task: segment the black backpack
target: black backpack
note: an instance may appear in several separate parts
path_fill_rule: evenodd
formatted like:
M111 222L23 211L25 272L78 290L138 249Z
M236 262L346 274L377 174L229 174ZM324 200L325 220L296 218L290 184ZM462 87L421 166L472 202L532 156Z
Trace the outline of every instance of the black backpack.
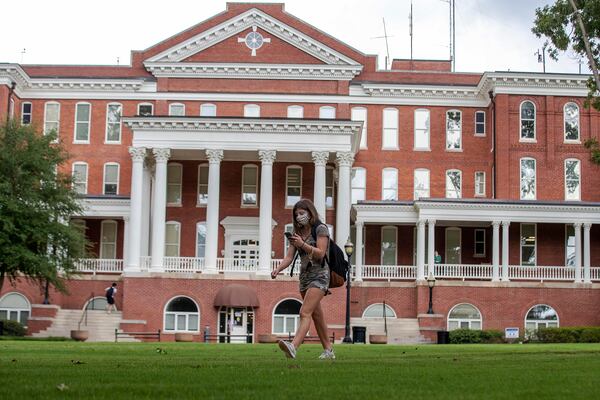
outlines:
M109 289L108 288L105 294L106 297L109 298L113 297L114 290L111 286Z

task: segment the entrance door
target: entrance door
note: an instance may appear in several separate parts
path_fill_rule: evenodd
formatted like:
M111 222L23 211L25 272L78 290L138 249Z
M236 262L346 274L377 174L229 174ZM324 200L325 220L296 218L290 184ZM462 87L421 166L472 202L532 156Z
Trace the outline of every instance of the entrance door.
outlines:
M219 316L219 330L220 338L219 342L240 343L253 343L253 317L254 317L252 308L238 307L222 307Z
M232 249L232 255L234 266L242 269L243 270L252 270L257 264L259 256L259 241L251 239L242 239L233 242Z

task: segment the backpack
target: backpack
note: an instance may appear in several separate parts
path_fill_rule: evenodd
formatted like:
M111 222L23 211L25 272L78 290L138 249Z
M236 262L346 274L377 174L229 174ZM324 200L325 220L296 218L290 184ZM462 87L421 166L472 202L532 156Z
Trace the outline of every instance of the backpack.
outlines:
M323 266L326 261L330 270L330 279L329 288L336 288L342 286L346 280L349 267L349 262L345 259L344 254L340 247L330 238L327 239L329 240L328 247L328 251L322 261L321 266ZM317 241L316 230L320 225L325 225L318 221L311 229L311 235L315 241ZM297 251L292 263L292 268L289 276L293 276L293 272L296 260L299 254Z
M109 298L113 297L114 290L111 286L109 289L108 288L105 294L105 297Z

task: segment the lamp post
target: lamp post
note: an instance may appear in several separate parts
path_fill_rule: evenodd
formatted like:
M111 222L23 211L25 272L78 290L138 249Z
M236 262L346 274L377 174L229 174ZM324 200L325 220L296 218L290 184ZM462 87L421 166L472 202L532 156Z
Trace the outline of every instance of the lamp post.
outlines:
M427 313L428 314L434 314L434 312L432 308L432 292L436 282L435 278L432 272L430 270L428 277L427 276L427 281L429 289L429 307Z
M348 259L347 284L346 309L345 332L345 336L343 339L343 343L353 343L352 339L350 335L350 300L351 278L351 271L352 267L351 262L351 257L353 253L354 248L354 244L349 239L344 246L344 249Z

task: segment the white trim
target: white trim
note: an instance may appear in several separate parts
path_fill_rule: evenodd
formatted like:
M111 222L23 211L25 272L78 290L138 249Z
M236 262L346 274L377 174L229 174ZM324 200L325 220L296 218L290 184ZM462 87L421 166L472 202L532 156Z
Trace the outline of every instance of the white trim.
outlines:
M197 172L197 181L196 202L196 207L206 207L208 202L208 174L209 164L207 163L202 163L198 165ZM204 167L207 171L206 177L207 177L206 183L201 184L206 187L206 202L202 204L199 200L200 184L201 186L200 177L200 169Z
M257 208L259 205L259 169L258 165L250 163L242 165L241 184L241 189L240 208ZM251 185L245 185L245 168L253 168L255 171L255 180L254 185L256 200L255 204L244 204L244 186L253 186Z
M534 249L534 255L535 257L533 266L538 266L538 257L537 246L538 242L537 227L537 223L522 223L522 221L519 225L519 244L520 242L519 251L519 265L524 267L522 255L522 251L524 246L531 247L530 245L524 245L522 240L523 236L522 229L523 231L523 225L534 225L534 233L535 243L533 247ZM531 264L527 264L524 266L528 266Z
M563 106L563 139L564 143L569 144L581 144L581 119L580 108L578 104L574 101L567 101ZM578 133L577 135L577 139L566 139L566 119L567 121L565 109L567 105L569 105L572 104L577 108L577 129Z
M519 191L520 197L518 197L522 200L536 200L537 198L537 161L535 158L531 157L523 157L519 159ZM534 174L533 181L534 179L533 192L533 198L531 199L525 199L522 192L521 187L523 178L522 173L523 167L522 162L526 160L533 160L534 164ZM563 176L564 174L564 169L563 171Z
M476 110L474 114L474 136L479 137L485 137L487 133L486 125L487 121L486 111L484 110ZM478 124L477 120L477 116L478 114L482 114L484 118L483 119L483 133L477 133L477 124Z
M6 293L0 297L0 303L7 297L12 295L16 295L21 297L25 300L28 305L28 309L22 308L5 308L1 309L7 311L7 319L11 320L10 319L10 311L17 312L17 319L20 324L21 322L21 314L23 311L27 311L29 315L28 320L31 319L32 304L27 297L23 294L15 291L11 291Z
M430 110L425 108L419 108L414 110L413 115L414 124L413 125L413 151L431 151L431 141L430 136L431 129ZM417 117L416 119L417 112L423 112L423 111L427 113L427 121L426 130L420 129L419 128L419 132L426 132L427 146L425 147L417 147Z
M186 108L184 103L174 102L176 103L169 103L168 111L168 115L171 116L181 117L186 115ZM175 107L180 108L183 110L182 114L175 114L173 110Z
M382 125L381 148L383 150L399 150L399 112L398 108L392 107L394 108L387 107L382 110ZM394 139L392 145L386 145L385 137L386 129L389 130L395 129L395 134ZM390 127L386 128L386 111L388 111L388 114L393 113L391 122L394 122L395 127Z
M459 323L458 329L461 329L460 322L464 321L468 322L469 326L468 330L471 329L471 323L477 320L480 324L479 330L483 330L483 319L482 314L479 308L470 303L458 303L451 308L448 313L447 319L447 329L450 330L450 321ZM468 319L452 318L450 317L455 308L462 305L468 305L472 307L476 310L479 315L479 319Z
M180 257L181 249L181 226L182 224L178 221L172 220L170 220L165 222L165 249L164 253L165 253L165 257L171 257L167 255L167 245L177 245L177 255L173 257ZM178 235L177 239L177 243L168 243L167 240L167 228L169 225L176 226L178 227L177 231Z
M288 204L288 200L289 178L289 173L288 171L292 168L300 169L300 182L299 186L300 190L299 199L302 199L303 183L303 170L302 166L298 165L288 165L286 168L286 174L284 201L284 208L291 208L295 205L295 201L294 204Z
M444 232L444 242L445 246L444 251L444 260L446 264L461 264L462 262L462 229L459 227L447 227ZM459 259L457 263L449 263L448 260L448 231L458 231L459 235L458 234L459 240L459 247L458 245L459 251Z
M304 118L304 107L300 105L289 105L287 108L287 118L300 119ZM294 111L300 111L295 113L300 115L294 115Z
M27 125L31 124L32 120L33 108L33 106L31 102L22 102L21 105L21 116L20 120L22 125ZM25 113L24 111L24 107L27 103L28 104L30 105L30 109L29 113ZM29 117L29 121L28 123L24 123L23 121L23 117L26 115L30 116Z
M566 201L581 201L581 190L582 174L581 161L576 158L568 158L564 160L563 167L563 173L564 193L565 197L564 197ZM578 165L579 173L577 197L576 199L568 199L567 190L567 175L566 164L570 161L577 161Z
M182 192L183 170L183 164L178 162L168 162L167 165L167 194L166 192L167 197L167 201L166 206L169 207L178 207L182 206L183 200ZM178 183L169 184L168 172L171 167L171 170L174 166L180 169L180 179ZM169 185L178 185L179 189L178 195L179 201L177 202L168 202Z
M261 114L261 108L259 105L255 104L245 104L243 110L243 116L246 118L260 118ZM254 114L256 115L251 115Z
M386 225L381 227L380 234L380 265L397 265L398 249L398 228L399 227L395 226ZM383 247L384 239L384 230L393 230L394 236L395 250L393 254L394 256L394 260L393 264L384 264L384 251Z
M47 129L47 123L57 123L56 132L57 137L55 142L59 141L60 133L60 123L61 105L59 102L55 101L48 101L44 103L44 115L43 130L43 134L46 135L50 132ZM57 113L57 120L55 121L48 121L48 106L52 106L50 105L54 105L58 106Z
M536 331L538 328L538 324L543 321L545 322L547 320L535 320L533 319L529 320L527 319L527 315L531 312L533 308L540 306L545 306L552 309L557 317L556 321L557 327L560 327L560 318L558 313L555 308L545 303L538 303L529 308L525 314L524 321L524 329L526 332L527 328L527 320L536 324Z
M115 220L102 220L101 223L100 249L99 254L99 258L104 259L116 259L118 239L118 222ZM105 225L109 224L115 226L115 238L114 242L107 242L109 243L104 242L104 233ZM107 257L102 253L104 244L114 244L114 250L113 254L112 254Z
M537 107L536 103L532 100L526 99L521 102L519 106L519 142L532 143L537 143ZM534 118L533 116L534 126L533 132L534 138L523 138L522 123L523 122L522 115L522 108L524 103L528 102L532 104L534 108Z
M398 200L398 180L399 176L397 168L389 167L383 167L381 174L381 200L391 200L395 201ZM394 173L395 177L395 182L394 187L390 189L391 188L385 189L385 178L386 172ZM392 199L385 199L385 190L394 190L394 195Z
M427 196L423 196L426 198L430 197L430 189L431 191L430 184L430 170L426 168L416 168L413 172L413 196L414 200L417 200L416 191L417 191L416 186L416 181L417 171L421 172L423 171L427 172Z
M92 104L89 102L77 102L75 105L74 119L73 142L75 144L89 144L91 140L91 129L92 109ZM86 121L78 121L77 116L78 118L78 105L89 105L88 120ZM77 140L77 132L78 124L83 124L87 122L87 140Z
M217 105L213 103L202 103L200 106L200 116L203 117L216 117L217 115ZM210 114L203 112L204 108L205 110L207 108L214 108L214 116L212 113Z
M332 106L321 106L319 109L319 119L336 119L336 116L337 112L336 107ZM331 114L329 115L326 114Z
M109 102L106 106L105 127L105 131L104 144L121 144L123 131L123 104L116 102ZM119 140L117 141L111 140L110 142L108 139L109 114L109 110L110 106L115 106L115 105L119 106Z
M486 197L486 172L484 171L475 171L474 176L474 181L475 185L474 190L474 196L477 197ZM483 192L478 192L478 188L477 175L482 173L483 177L483 181L482 179L483 187Z
M487 251L486 243L487 239L486 237L487 233L486 229L480 228L475 228L474 231L473 252L473 256L476 257L486 257ZM477 233L478 231L483 232L483 253L477 253Z
M149 106L151 107L151 111L150 116L154 115L154 104L152 103L146 102L142 102L137 104L137 114L135 115L142 116L140 113L140 107L143 106Z
M383 306L385 304L383 303L372 303L367 306L364 310L361 316L361 318L384 318L382 317L365 317L365 315L370 308L380 305ZM393 315L388 316L386 311L386 318L397 318L397 314L393 308L388 304L386 302L385 306L385 310L389 310L388 309L392 311ZM382 307L382 311L384 308Z
M130 198L86 198L79 201L82 208L82 212L81 215L74 215L74 217L104 217L113 218L117 217L124 218L128 218L130 213Z
M102 192L105 196L106 194L106 167L109 166L116 166L117 168L116 193L110 195L117 195L119 194L120 174L120 164L117 162L106 162L103 166L103 187Z
M463 185L462 178L462 171L458 169L447 169L445 173L445 197L448 198L462 198L462 189ZM458 174L460 182L460 186L457 195L457 197L452 197L448 196L449 190L448 184L449 174L451 172L458 172ZM453 190L452 188L451 192L455 192L454 188Z
M463 150L462 131L463 133L463 120L462 111L457 109L451 109L446 111L445 116L446 114L445 123L445 134L446 138L445 151L450 152L459 152ZM448 127L449 113L458 113L460 121L459 138L459 148L451 148L447 146L449 146L448 135L449 132Z
M77 165L85 165L86 169L85 180L85 189L83 193L79 193L84 195L88 194L88 184L89 166L87 162L83 161L76 161L72 163L71 175L72 179L72 187L74 188L76 182L75 181L74 177L75 177L74 173L76 164Z
M284 316L284 331L286 327L286 318L290 316L295 316L295 326L294 333L299 323L299 315L291 314L275 314L277 307L282 303L286 301L293 300L299 303L302 308L303 302L297 298L289 297L286 298L282 299L273 307L271 315L272 315L272 325L271 334L278 334L283 335L288 333L286 332L276 332L274 328L275 324L275 316Z
M200 334L201 320L200 321L201 314L199 304L192 298L186 295L177 295L170 298L165 304L163 308L163 333L169 333L186 332ZM196 330L188 330L190 329L182 330L177 330L177 315L182 314L186 315L186 328L189 328L189 315L194 315L196 313L190 312L168 312L175 315L174 328L176 329L170 330L166 329L166 322L167 308L171 302L178 298L186 298L192 301L195 305L198 311L197 310L197 314L198 326Z

